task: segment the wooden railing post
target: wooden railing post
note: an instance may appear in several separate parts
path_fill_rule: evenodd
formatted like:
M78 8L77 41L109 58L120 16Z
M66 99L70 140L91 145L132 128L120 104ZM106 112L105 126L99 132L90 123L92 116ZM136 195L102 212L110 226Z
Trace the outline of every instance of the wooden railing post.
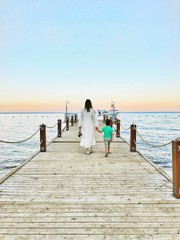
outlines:
M175 139L177 140L172 141L172 163L173 179L173 193L176 198L180 198L180 138Z
M57 125L57 127L58 135L56 136L61 137L62 127L62 123L61 119L59 119Z
M75 114L75 123L77 123L77 122L78 118L77 120L78 116L79 115Z
M40 151L42 152L46 152L46 125L42 124L41 126L40 124Z
M130 151L132 152L136 152L136 125L134 124L133 123L130 127Z
M119 138L120 136L120 120L118 120L120 119L116 120L116 137Z
M73 118L73 114L71 117L71 126L73 126L73 120L74 122Z
M113 121L111 117L110 120L110 126L113 127Z
M66 120L66 131L69 131L69 117L67 117Z

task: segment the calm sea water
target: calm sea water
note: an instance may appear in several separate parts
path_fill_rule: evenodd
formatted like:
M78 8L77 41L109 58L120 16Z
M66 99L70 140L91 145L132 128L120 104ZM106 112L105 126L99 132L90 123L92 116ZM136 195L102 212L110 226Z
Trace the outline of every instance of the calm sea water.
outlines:
M137 125L137 130L144 140L150 144L157 145L165 144L179 137L180 137L180 113L122 113L118 116L121 120L121 125L126 129L133 123ZM47 128L47 141L50 142L57 134L57 128L56 124L58 119L64 120L64 114L54 113L23 113L25 114L11 113L4 114L0 113L0 140L13 141L20 141L26 139L34 134L42 123L46 124ZM23 143L13 144L0 142L0 178L13 168L19 165L39 149L39 132L29 140ZM147 158L158 165L160 167L167 170L167 172L171 173L172 161L172 148L171 144L161 147L152 147L142 141L137 134L137 149ZM129 143L130 135L130 130L121 129L121 136Z
M54 126L57 124L57 120L60 119L64 122L64 114L52 113L12 113L4 114L0 113L0 140L15 142L19 141L24 140L32 136L39 128L40 124L46 124L47 127L46 132L47 143L51 141L55 137L57 136L57 126ZM29 140L25 142L16 144L4 143L0 142L0 178L13 168L21 164L25 160L27 159L39 150L40 140L40 134L38 131L37 134Z
M180 113L168 113L126 113L120 114L121 124L123 128L127 129L132 123L136 124L137 129L139 136L137 133L136 145L138 150L148 159L167 172L171 177L172 173L172 145L171 143L165 146L157 147L153 147L150 145L160 146L158 145L163 145L172 141L179 137L180 137ZM130 130L125 130L121 128L121 134L123 138L130 142ZM142 137L140 139L139 135Z

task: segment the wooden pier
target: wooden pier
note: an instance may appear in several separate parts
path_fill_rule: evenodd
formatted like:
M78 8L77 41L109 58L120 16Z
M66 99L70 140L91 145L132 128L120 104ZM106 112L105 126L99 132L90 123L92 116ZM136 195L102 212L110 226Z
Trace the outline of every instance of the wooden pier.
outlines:
M170 180L147 161L142 156L136 152L130 152L129 145L120 138L116 138L111 145L112 154L107 158L104 157L104 145L102 139L102 134L96 132L97 138L97 143L92 154L86 156L84 148L80 147L79 142L77 125L74 125L67 131L62 134L62 138L56 138L47 148L47 152L41 152L15 172L0 185L0 239L7 240L44 239L81 240L90 239L88 240L143 239L161 239L165 240L180 239L180 201L173 196L172 191L172 184Z

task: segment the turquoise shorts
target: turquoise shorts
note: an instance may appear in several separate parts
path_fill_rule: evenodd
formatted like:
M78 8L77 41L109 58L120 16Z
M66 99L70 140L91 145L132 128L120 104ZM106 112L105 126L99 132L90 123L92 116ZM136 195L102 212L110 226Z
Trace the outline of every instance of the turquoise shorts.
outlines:
M105 147L110 147L111 138L105 138L104 141Z

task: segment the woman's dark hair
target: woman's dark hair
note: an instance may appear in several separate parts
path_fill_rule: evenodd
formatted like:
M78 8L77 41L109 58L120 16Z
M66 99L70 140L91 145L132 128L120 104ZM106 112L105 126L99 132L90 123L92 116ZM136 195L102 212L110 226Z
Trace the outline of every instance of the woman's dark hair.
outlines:
M85 102L85 107L87 110L88 113L92 107L92 104L90 99L87 99Z

